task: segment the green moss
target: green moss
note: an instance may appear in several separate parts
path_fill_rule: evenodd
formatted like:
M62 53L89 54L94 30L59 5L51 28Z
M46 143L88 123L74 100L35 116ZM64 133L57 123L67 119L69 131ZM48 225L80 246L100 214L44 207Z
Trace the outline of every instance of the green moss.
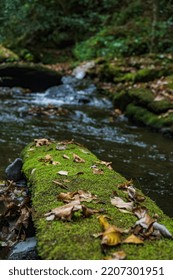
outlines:
M149 104L148 103L148 108L157 114L165 112L170 109L173 109L173 103L169 102L171 101L165 100L161 100L159 101L154 101Z
M161 122L155 114L149 111L145 108L132 104L129 104L127 107L125 113L126 111L127 116L131 118L139 123L157 128L158 128L162 127Z
M137 82L146 82L151 81L162 76L164 74L164 70L160 69L161 70L156 69L144 68L145 69L141 69L134 72L127 73L123 75L120 77L115 77L114 80L116 82L130 82L130 81L134 83Z
M133 99L133 102L134 100L137 104L144 105L148 105L149 103L153 101L154 97L152 92L151 91L151 90L144 88L133 88L128 91L129 96Z
M136 219L134 215L121 212L110 204L110 197L113 191L116 191L119 196L126 199L126 194L118 189L118 184L127 181L122 176L104 165L97 162L99 161L90 151L76 144L68 144L65 150L56 150L57 143L46 146L35 147L33 143L26 147L22 153L24 161L23 170L31 186L33 211L33 219L35 224L38 243L38 252L42 259L103 259L104 257L100 244L100 239L95 238L91 235L102 231L96 215L84 219L81 214L77 213L74 217L72 222L54 221L46 221L44 214L50 210L64 204L57 200L57 195L61 192L67 192L63 190L53 182L54 179L62 183L65 178L69 180L65 183L69 191L75 191L81 189L88 190L93 194L97 195L102 203L85 202L86 206L98 209L105 209L107 215L112 219L111 223L119 227L128 228L134 225ZM119 246L125 250L128 259L173 259L173 244L172 240L162 239L158 241L145 241L144 246L138 247L135 245L124 244ZM148 208L150 215L159 214L159 222L164 224L173 233L173 223L171 219L164 215L162 211L158 207L152 200L146 197L146 201L141 204ZM60 162L60 164L54 165L40 160L40 158L44 158L47 154L51 155L54 161ZM97 163L98 168L103 168L104 174L93 174L93 169L90 167ZM85 163L76 163L73 159L73 152L85 160ZM61 170L68 171L68 176L62 176L56 173ZM63 154L69 155L70 160L63 158Z
M12 51L8 49L1 45L0 46L0 63L3 62L9 62L18 61L19 59L18 55L16 54Z
M169 75L171 76L166 77L166 81L168 82L167 87L172 90L173 90L173 75Z
M126 107L129 103L133 101L132 97L128 94L128 91L122 90L119 92L114 94L112 100L113 98L113 103L115 107L119 107L120 109L124 111Z

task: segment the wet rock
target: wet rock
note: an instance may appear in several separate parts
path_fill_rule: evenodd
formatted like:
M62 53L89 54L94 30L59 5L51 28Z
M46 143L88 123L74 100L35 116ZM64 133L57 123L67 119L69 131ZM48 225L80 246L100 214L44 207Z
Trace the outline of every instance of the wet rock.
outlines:
M7 179L8 180L12 180L16 182L23 179L23 175L21 170L22 168L23 163L21 158L16 158L5 170L6 175Z
M35 237L29 237L24 241L17 243L12 250L8 258L10 260L23 260L25 259L30 260L39 259L39 258L36 251L36 242L37 244Z

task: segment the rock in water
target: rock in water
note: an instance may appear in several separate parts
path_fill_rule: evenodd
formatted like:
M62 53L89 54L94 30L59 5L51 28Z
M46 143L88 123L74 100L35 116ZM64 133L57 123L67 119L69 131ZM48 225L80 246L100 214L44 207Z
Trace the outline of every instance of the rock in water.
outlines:
M6 177L7 175L7 180L12 180L16 182L22 179L23 177L22 171L21 171L23 163L21 158L17 158L5 169Z

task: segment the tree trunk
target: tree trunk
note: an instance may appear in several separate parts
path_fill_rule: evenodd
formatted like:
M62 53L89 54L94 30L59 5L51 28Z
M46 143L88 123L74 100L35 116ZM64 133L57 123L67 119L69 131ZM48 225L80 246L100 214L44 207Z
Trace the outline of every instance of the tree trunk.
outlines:
M155 51L157 43L157 35L156 33L157 29L157 25L159 17L159 0L152 0L152 22L151 39L151 45L150 52L153 53Z

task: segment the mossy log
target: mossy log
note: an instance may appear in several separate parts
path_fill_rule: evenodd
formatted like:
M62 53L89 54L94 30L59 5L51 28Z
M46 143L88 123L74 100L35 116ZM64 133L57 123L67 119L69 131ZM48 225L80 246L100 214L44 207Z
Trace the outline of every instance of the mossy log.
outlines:
M104 208L106 216L110 217L110 223L118 227L127 229L134 226L137 219L133 213L123 213L117 208L110 204L110 198L113 192L126 201L128 194L118 188L118 185L128 181L109 167L111 166L100 160L88 150L77 143L65 141L60 143L41 142L32 143L25 148L22 154L24 163L23 170L28 181L31 190L33 213L33 219L36 230L36 236L38 243L38 253L42 259L105 259L105 251L102 250L100 238L93 237L92 235L103 231L97 216L103 214L95 214L87 218L82 216L82 213L76 211L71 221L55 220L50 221L46 220L45 214L55 208L64 205L63 201L58 201L57 196L63 192L73 192L79 190L85 190L90 192L98 197L98 204L93 201L83 203L88 207L99 210ZM144 245L128 244L120 244L110 248L106 251L107 255L118 250L124 250L128 259L173 259L173 240L166 238L162 238L158 240L145 240ZM145 197L145 201L139 203L143 206L147 207L150 216L158 215L158 222L165 225L170 232L173 233L173 223L172 219L165 215L162 211L149 197ZM74 159L76 154L83 162ZM58 171L66 171L64 175L60 175ZM93 172L94 169L100 170L100 172ZM64 185L65 189L61 189Z

